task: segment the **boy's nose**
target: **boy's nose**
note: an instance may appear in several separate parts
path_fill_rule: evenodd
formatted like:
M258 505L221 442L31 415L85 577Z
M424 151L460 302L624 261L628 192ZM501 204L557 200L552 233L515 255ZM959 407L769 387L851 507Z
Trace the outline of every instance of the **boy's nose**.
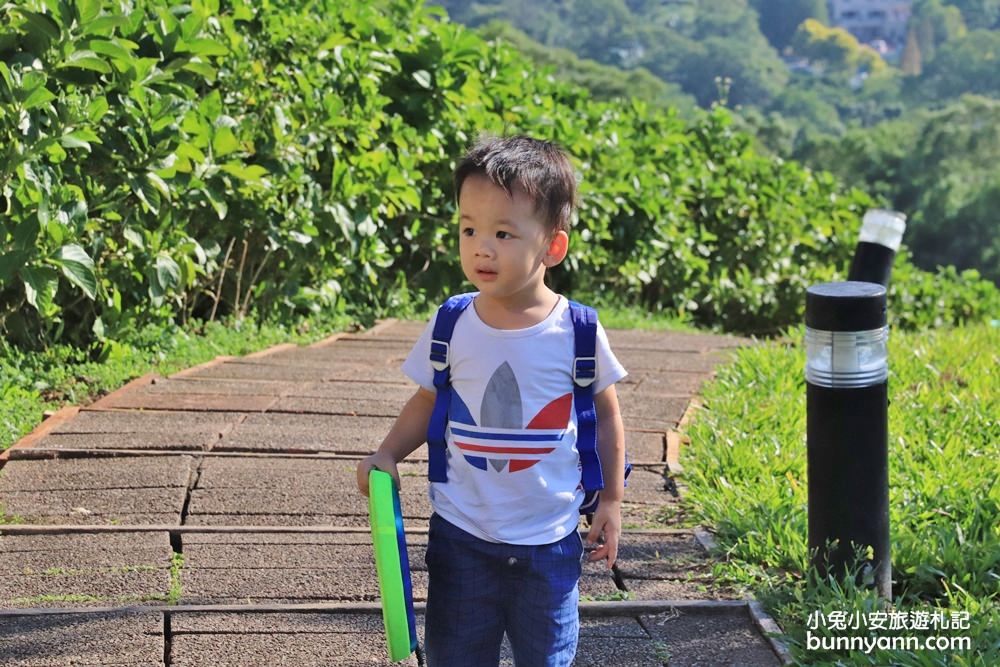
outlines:
M494 250L491 243L483 241L477 245L476 250L476 255L486 257L492 257L494 253Z

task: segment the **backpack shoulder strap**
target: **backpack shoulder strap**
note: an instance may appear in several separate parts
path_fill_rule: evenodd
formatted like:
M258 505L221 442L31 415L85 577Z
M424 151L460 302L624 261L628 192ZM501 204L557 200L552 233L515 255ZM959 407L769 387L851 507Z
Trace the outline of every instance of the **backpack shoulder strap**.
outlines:
M475 294L468 293L451 297L439 307L432 335L429 359L434 372L433 382L436 390L435 404L428 426L427 437L429 465L429 478L431 482L447 482L447 467L445 433L451 396L450 365L450 344L457 320L472 301Z
M596 379L596 365L597 313L593 308L569 300L570 312L574 329L574 356L573 367L574 401L577 417L577 445L582 467L582 482L585 491L595 491L604 488L603 475L597 449L597 418L593 395L593 384Z

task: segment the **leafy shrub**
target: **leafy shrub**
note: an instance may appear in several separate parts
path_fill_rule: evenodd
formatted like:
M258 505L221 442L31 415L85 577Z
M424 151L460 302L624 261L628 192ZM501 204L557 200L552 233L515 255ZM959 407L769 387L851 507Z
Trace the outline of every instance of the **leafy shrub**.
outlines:
M457 291L462 278L455 251L451 170L478 131L523 132L558 141L572 152L582 176L580 212L566 268L552 272L553 285L578 297L670 311L702 324L746 332L770 332L800 320L805 286L834 277L847 261L859 215L873 202L859 190L845 190L830 176L756 154L722 108L686 123L671 109L652 109L641 102L595 102L583 89L535 72L529 61L506 46L485 41L414 0L386 2L287 0L281 3L145 0L34 0L0 6L0 258L0 330L20 345L107 343L152 323L257 313L260 318L322 312L347 313L367 320ZM970 319L990 311L971 306Z

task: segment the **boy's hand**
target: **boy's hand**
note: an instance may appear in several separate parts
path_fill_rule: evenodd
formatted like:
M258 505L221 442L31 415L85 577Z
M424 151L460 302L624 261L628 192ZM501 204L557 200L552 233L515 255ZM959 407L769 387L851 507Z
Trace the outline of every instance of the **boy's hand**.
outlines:
M400 478L398 473L395 459L391 455L384 453L377 452L359 462L357 469L357 481L358 487L363 495L368 496L369 492L369 473L372 468L376 468L391 475L397 488L401 488Z
M603 533L605 542L590 553L588 560L592 562L600 560L607 559L607 568L610 570L617 560L618 547L621 530L621 501L601 498L591 528L586 539L587 543L593 545Z

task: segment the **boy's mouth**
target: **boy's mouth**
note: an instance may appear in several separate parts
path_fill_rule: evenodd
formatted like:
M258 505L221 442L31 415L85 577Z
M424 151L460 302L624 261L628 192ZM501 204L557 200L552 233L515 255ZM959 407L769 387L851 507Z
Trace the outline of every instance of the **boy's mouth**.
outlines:
M497 272L486 269L476 269L475 272L478 278L489 282L495 280L497 277Z

